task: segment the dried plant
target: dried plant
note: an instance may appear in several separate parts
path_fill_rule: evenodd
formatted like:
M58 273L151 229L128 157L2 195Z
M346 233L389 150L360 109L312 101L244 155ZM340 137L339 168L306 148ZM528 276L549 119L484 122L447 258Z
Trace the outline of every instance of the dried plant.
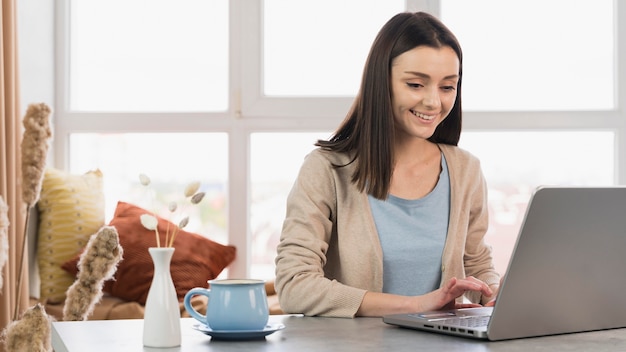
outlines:
M52 135L49 122L50 108L43 103L29 105L23 120L24 132L21 144L22 188L24 202L30 207L34 205L39 199L46 162L48 150L48 141Z
M51 324L54 319L46 313L45 308L39 303L25 311L20 320L16 320L10 323L5 329L2 334L2 340L3 340L7 351L16 352L45 352L52 351L51 340Z
M0 290L3 286L3 277L2 275L4 266L8 259L8 230L10 223L8 217L8 206L5 202L2 196L0 196Z
M20 306L22 282L24 275L24 266L30 210L38 200L41 192L42 183L46 162L48 150L48 141L52 135L50 126L49 117L51 110L44 102L37 104L30 104L23 119L24 132L21 144L22 195L23 199L27 206L23 240L18 269L18 274L15 311L14 312L14 320L17 319Z
M183 193L185 198L189 198L190 203L193 205L199 204L203 199L206 193L202 192L198 192L201 185L197 180L188 184L185 188ZM140 217L141 224L147 229L155 232L157 247L161 247L160 238L158 230L158 220L155 214L142 214ZM185 227L189 222L189 216L184 216L170 233L169 224L166 232L164 247L172 247L176 236L179 230ZM144 187L149 187L151 182L150 178L144 174L139 175L140 182ZM171 216L179 209L177 202L170 202L168 205L168 210Z
M66 299L63 312L63 321L80 321L85 320L92 312L95 305L101 299L104 282L112 278L117 269L117 265L122 258L123 250L119 242L119 237L116 228L112 226L103 226L96 234L92 235L84 251L81 255L78 264L79 272L76 280L68 289L66 293Z

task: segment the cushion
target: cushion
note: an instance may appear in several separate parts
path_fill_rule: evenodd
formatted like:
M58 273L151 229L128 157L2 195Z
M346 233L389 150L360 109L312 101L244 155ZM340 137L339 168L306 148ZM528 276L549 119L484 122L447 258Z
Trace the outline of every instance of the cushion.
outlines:
M73 175L63 171L52 168L46 168L42 182L42 188L37 206L39 214L37 257L40 279L40 301L55 303L64 301L66 291L74 281L75 276L71 275L61 268L62 264L76 256L87 243L91 235L95 233L104 225L105 209L102 180L102 173L98 170L88 172L82 175Z
M121 245L124 251L124 257L119 264L113 280L106 282L103 290L114 296L130 301L134 301L145 304L154 271L153 263L148 251L149 247L156 247L156 237L154 231L148 230L140 223L140 215L150 212L130 203L118 202L113 218L109 224L117 229ZM215 278L235 259L236 249L233 245L223 245L198 234L179 230L174 242L175 249L170 266L170 270L179 301L182 301L186 292L195 287L207 287L207 281ZM161 244L165 242L165 234L169 226L170 231L175 225L161 217L157 217ZM71 260L63 264L63 268L75 276L78 270L77 266L79 254Z

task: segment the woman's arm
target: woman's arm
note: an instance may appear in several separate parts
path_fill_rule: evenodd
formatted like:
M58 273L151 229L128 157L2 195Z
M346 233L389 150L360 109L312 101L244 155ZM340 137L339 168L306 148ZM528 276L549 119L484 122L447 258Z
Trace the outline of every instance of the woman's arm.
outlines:
M330 265L328 261L329 244L336 228L337 186L335 182L336 173L326 155L317 150L307 156L287 200L287 211L277 251L276 264L276 287L281 307L286 313L301 313L307 315L314 315L338 317L353 317L363 299L366 289L349 286L339 281L330 279L325 276L325 266ZM342 253L346 255L360 255L356 246L349 245L350 250L358 253ZM367 275L363 272L358 275Z
M476 304L456 304L455 299L461 296L466 292L470 291L477 292L485 296L490 296L494 294L490 287L483 282L472 277L468 277L464 279L459 279L453 278L449 280L440 288L436 290L420 296L402 296L384 293L370 292L366 293L357 314L359 316L381 316L389 314L411 313L463 307L467 307L480 306Z

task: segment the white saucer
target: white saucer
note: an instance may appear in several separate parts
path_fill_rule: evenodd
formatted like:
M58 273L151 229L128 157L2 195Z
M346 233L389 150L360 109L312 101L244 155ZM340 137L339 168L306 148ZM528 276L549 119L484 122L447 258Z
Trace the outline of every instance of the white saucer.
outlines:
M281 323L271 323L265 326L265 328L260 330L214 330L204 324L197 323L193 325L194 329L210 336L215 339L228 340L244 340L259 339L280 330L285 328L285 325Z

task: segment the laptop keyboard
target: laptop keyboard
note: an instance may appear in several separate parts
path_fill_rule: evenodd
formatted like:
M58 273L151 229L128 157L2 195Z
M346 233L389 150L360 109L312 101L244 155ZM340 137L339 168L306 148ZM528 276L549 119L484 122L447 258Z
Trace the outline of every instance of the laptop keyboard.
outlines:
M438 324L452 326L456 326L470 328L486 327L488 324L491 316L466 316L464 317L441 318L437 319L430 319L430 321L436 321ZM417 314L414 315L417 317L422 318Z

